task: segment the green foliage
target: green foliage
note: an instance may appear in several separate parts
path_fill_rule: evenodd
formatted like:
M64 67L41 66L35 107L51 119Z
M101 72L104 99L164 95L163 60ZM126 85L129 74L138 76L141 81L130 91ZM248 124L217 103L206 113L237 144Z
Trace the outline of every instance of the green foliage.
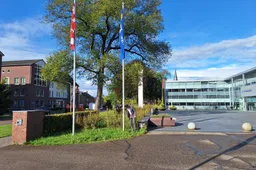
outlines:
M172 105L168 107L170 108L168 109L172 110L176 110L177 109L176 106Z
M162 102L158 108L160 110L165 110L165 104L163 103Z
M10 108L12 104L12 100L10 98L12 93L11 92L9 86L4 84L4 82L0 83L0 115L3 114L10 112L8 110L8 108Z
M72 118L73 114L71 113L63 113L65 114L60 114L46 115L44 121L44 134L45 136L50 135L61 132L63 131L72 129ZM85 126L84 123L84 119L90 114L99 114L96 112L83 111L81 112L76 112L75 117L76 115L75 121L76 119L76 127L80 128Z
M12 125L10 124L6 125L1 125L0 128L0 138L8 136L11 136L12 134Z
M106 127L106 122L101 118L99 114L92 114L90 113L86 118L85 116L84 123L84 128L89 129L102 128Z
M121 0L101 0L96 2L92 1L77 0L76 19L77 24L76 35L78 56L77 63L78 75L86 78L98 86L98 91L96 103L96 109L100 106L100 100L102 97L102 90L104 83L108 81L111 77L116 76L119 72L121 68L118 51L120 50L119 39ZM150 65L155 67L160 66L170 58L171 54L171 50L170 46L167 42L157 40L157 36L164 30L163 21L159 7L161 3L160 0L141 1L127 0L125 2L125 24L126 54L126 59L130 60L136 58L146 62ZM48 0L46 7L46 12L45 21L53 25L53 33L56 38L63 49L69 49L69 45L70 19L72 2L64 0ZM56 70L54 70L53 79L60 74L60 79L71 72L71 62L70 52L65 51L63 52L60 51L53 55L52 59L49 62L49 70L47 74L43 74L45 78L51 75L49 71L54 68L54 62L57 62ZM62 59L58 56L64 56L66 59Z
M54 136L44 137L25 143L28 144L37 146L56 145L60 145L79 144L88 143L106 141L118 140L122 139L126 139L142 135L146 132L145 129L141 129L141 130L136 132L122 131L122 129L118 128L104 128L102 129L91 129L93 130L88 129L78 132L77 131L73 137L69 131L69 133L65 133L58 135Z
M172 117L168 114L159 114L157 115L151 115L151 118L157 118L168 117Z

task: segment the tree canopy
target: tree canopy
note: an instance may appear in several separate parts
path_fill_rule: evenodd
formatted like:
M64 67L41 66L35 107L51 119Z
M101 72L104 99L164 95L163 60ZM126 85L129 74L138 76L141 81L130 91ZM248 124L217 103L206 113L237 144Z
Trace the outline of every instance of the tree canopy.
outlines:
M12 100L10 99L11 95L11 92L9 86L5 85L3 81L2 84L0 81L0 114L3 114L8 112L8 108L10 108L12 104Z
M100 107L100 100L102 96L102 89L105 83L109 80L111 75L115 75L120 68L119 57L119 53L120 49L119 40L121 1L119 0L77 0L76 9L76 20L77 24L76 35L76 43L77 51L79 56L77 69L80 76L83 76L97 85L96 109ZM139 1L129 0L124 0L125 6L124 19L125 17L125 54L126 60L138 59L153 67L159 67L168 60L171 55L170 45L165 41L158 40L157 36L164 30L163 21L159 7L161 0L143 0ZM71 67L72 55L70 55L71 51L69 49L69 36L71 16L71 10L72 2L65 0L49 0L47 4L45 20L53 25L53 34L58 41L61 48L60 50L66 52L58 52L51 56L54 58L50 62L56 62L59 54L68 59L61 62L67 73L71 73Z

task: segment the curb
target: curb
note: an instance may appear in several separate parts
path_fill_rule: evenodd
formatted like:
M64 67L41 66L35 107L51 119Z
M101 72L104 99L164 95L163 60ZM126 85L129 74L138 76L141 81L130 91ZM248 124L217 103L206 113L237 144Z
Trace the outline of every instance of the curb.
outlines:
M147 132L146 135L217 135L221 136L236 135L241 135L256 134L253 132L198 132L194 131L180 132L168 132L158 131L160 132L153 131L155 132L151 131L153 132Z
M226 133L216 132L149 132L145 135L216 135L227 136L227 135Z

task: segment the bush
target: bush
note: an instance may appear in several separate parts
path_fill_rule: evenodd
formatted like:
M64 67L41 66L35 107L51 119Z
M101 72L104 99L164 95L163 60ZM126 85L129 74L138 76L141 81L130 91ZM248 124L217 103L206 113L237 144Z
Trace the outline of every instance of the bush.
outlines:
M45 136L61 132L67 130L71 130L72 128L72 120L73 114L71 113L65 113L63 114L58 114L46 115L44 119L44 136ZM84 112L76 112L75 117L76 123L76 127L79 128L84 127L84 119L90 114L98 114L98 113L94 111L92 112L86 111L82 111Z
M176 106L172 105L168 108L171 110L176 110L177 109Z
M157 118L168 117L172 117L168 114L159 114L157 115L152 115L151 118Z
M158 108L160 110L165 110L166 108L165 109L165 104L162 103Z
M106 127L106 121L105 123L104 119L101 118L99 114L94 114L90 113L86 118L85 116L84 123L84 128L89 129L101 128Z

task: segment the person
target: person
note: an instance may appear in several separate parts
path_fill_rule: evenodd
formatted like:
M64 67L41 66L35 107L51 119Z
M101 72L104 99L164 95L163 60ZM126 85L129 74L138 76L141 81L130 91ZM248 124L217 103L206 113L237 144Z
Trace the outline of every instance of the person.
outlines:
M136 131L136 119L135 121L136 117L136 111L134 107L133 106L129 106L129 104L127 107L128 117L130 120L130 126L133 131Z
M70 105L68 103L66 106L66 112L70 112Z

